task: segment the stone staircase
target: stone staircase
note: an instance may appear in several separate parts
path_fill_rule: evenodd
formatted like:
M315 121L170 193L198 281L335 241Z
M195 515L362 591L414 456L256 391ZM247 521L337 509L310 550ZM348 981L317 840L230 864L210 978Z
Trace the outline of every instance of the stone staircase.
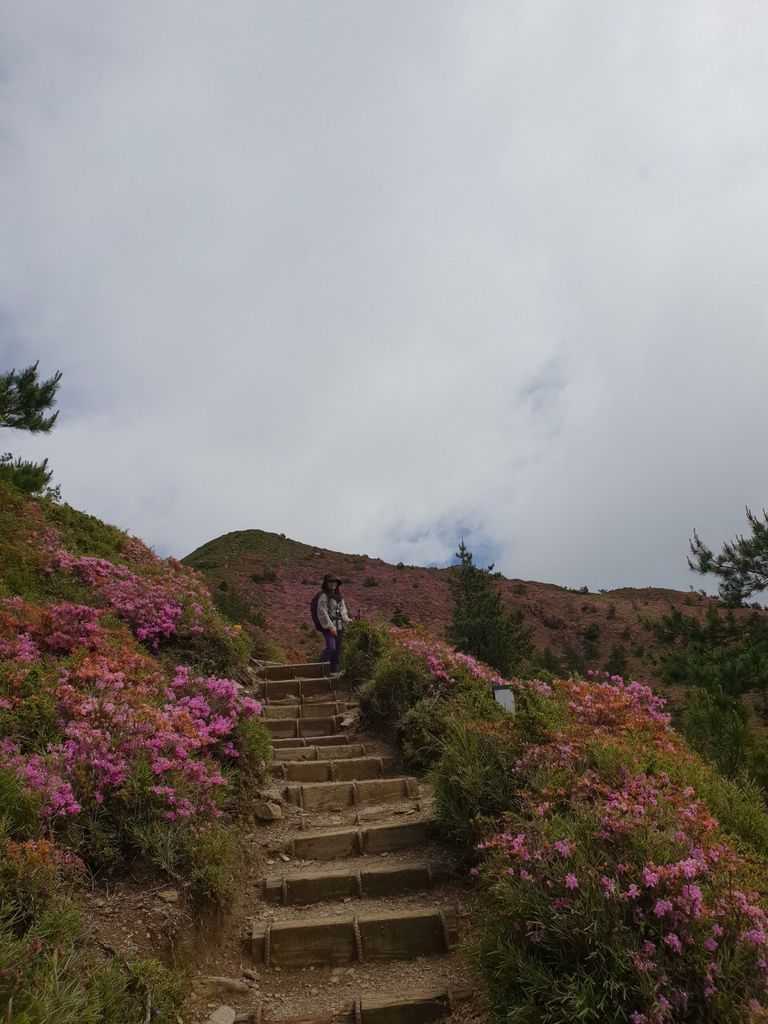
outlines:
M472 976L458 945L466 919L464 907L468 898L447 856L433 836L431 793L418 779L398 773L395 755L379 741L356 731L357 706L339 676L329 676L327 664L307 664L261 668L257 695L264 703L264 717L273 739L273 787L268 795L284 809L283 817L269 826L265 845L271 853L263 893L263 913L246 931L244 947L258 1004L235 1019L243 1024L418 1024L447 1018L472 996Z

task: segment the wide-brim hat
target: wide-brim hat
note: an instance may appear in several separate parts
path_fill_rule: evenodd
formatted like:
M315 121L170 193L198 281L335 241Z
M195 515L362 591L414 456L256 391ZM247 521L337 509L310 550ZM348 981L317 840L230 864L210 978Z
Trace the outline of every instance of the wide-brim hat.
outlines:
M336 575L332 573L324 574L323 581L323 585L331 582L340 583L342 582L341 578Z

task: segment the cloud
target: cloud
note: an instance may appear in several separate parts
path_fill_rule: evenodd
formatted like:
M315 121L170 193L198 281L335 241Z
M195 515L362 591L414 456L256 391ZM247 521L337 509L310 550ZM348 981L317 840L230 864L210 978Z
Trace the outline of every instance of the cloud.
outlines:
M768 357L765 302L768 134L761 104L768 12L745 0L618 5L532 0L521 2L265 3L67 4L6 5L0 50L0 352L2 363L63 370L60 425L49 439L11 438L19 452L48 454L66 498L178 555L227 530L258 526L329 547L425 564L450 559L462 524L506 574L590 586L697 584L684 563L693 526L714 545L741 527L743 504L764 505L766 481L752 468L764 427L763 398Z

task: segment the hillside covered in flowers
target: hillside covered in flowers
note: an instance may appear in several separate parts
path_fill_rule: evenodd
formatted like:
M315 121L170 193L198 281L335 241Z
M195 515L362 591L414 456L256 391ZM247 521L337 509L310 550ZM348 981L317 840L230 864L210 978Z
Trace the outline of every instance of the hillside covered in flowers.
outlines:
M217 602L251 630L257 642L266 642L265 653L292 659L314 658L319 650L316 633L309 619L309 604L325 572L334 571L342 578L345 599L351 615L398 625L422 626L435 636L444 636L451 617L450 570L388 563L378 558L332 551L260 530L244 530L224 535L201 546L182 560L203 573ZM686 593L653 587L597 592L499 576L495 578L507 609L521 612L526 626L532 630L536 665L559 674L595 667L625 674L637 674L655 683L660 681L659 662L668 648L660 642L653 625L672 609L700 622L718 602L697 592ZM766 613L737 610L736 616Z
M180 886L191 904L226 903L232 894L236 804L263 777L270 750L259 703L245 695L235 677L251 654L249 638L216 611L202 578L173 559L162 560L138 540L73 509L47 500L34 501L0 482L0 1008L13 996L14 1022L101 1020L104 1001L122 1000L121 1021L144 1020L148 976L153 977L154 1019L170 1019L178 996L171 974L160 963L119 964L96 954L83 939L77 903L78 886L86 874L106 876L139 866ZM51 972L64 972L66 984L51 985Z
M419 630L375 629L362 622L354 625L346 654L349 673L362 680L359 691L368 720L397 736L412 767L430 766L442 829L453 839L480 891L475 952L494 1019L512 1024L674 1024L681 1021L744 1024L768 1019L768 822L764 792L724 778L691 751L672 727L664 702L642 683L591 671L582 679L503 679L483 664ZM515 694L516 712L511 716L494 700L493 691L505 685Z

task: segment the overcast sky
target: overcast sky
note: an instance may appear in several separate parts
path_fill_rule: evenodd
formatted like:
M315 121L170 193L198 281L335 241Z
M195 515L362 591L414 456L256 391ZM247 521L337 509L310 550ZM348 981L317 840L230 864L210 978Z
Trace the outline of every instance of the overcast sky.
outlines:
M768 6L744 0L500 0L217 0L24 0L0 0L0 370L40 360L41 371L63 370L58 428L48 439L2 432L0 449L50 457L65 500L140 535L160 552L180 555L229 530L259 527L322 546L420 564L444 563L460 536L508 575L578 586L700 586L685 564L692 527L714 546L743 527L743 507L768 505L765 411L768 337Z

